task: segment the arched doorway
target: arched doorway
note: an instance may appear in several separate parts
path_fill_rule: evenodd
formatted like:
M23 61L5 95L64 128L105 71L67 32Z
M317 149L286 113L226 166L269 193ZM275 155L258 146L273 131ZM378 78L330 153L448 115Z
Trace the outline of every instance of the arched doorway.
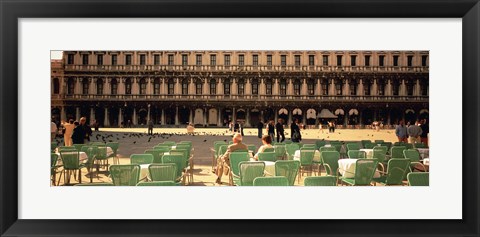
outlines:
M392 109L390 112L390 119L393 125L394 124L399 124L399 121L403 119L403 115L401 111L397 109Z
M295 120L293 121L298 120L300 124L301 123L303 122L302 118L303 120L302 110L299 108L295 108L292 112L292 119Z
M175 123L176 109L174 108L169 108L165 109L165 121L166 125L174 125Z
M371 125L373 122L373 111L371 109L367 108L362 111L362 121L364 125Z
M271 108L266 108L264 112L264 120L267 121L274 120L275 116L275 113L273 109Z
M349 122L348 120L349 125L358 125L359 123L359 111L356 109L350 109L348 113L349 117Z
M145 109L143 108L138 111L138 124L141 125L146 125L147 123L147 119L148 111Z
M239 122L245 122L246 118L246 111L243 109L238 109L236 112L236 121Z
M307 125L316 125L316 110L312 108L311 108L307 110L306 119L307 119L306 122L307 120Z
M428 109L422 109L421 111L420 109L419 115L419 119L424 120L422 119L426 119L428 122L429 118L429 113Z
M257 127L257 126L259 123L261 118L260 117L260 111L257 109L253 109L251 110L250 111L250 125L253 127Z
M105 116L105 111L104 107L96 107L95 110L95 119L98 124L103 127L104 126L105 126L104 122Z
M182 107L183 108L179 108L179 121L180 125L187 125L189 123L190 111L188 108Z
M387 124L387 111L384 109L378 109L377 112L377 120L379 123L383 123L384 125Z
M217 114L217 109L213 108L211 108L210 110L209 108L208 117L208 125L213 126L217 126L218 118Z
M345 122L345 111L343 109L339 108L334 111L334 114L338 116L337 121L337 125L343 125Z
M281 118L283 120L283 124L289 124L288 117L288 110L284 108L281 108L278 112L278 118Z
M412 109L407 109L405 112L405 122L406 124L411 123L409 124L414 124L416 120L416 115L414 110Z
M194 117L194 124L197 125L202 125L203 127L204 123L203 112L204 110L200 108L198 108L195 110Z
M118 125L118 118L119 108L117 107L113 107L108 109L108 117L110 125L110 126L115 127L119 126Z

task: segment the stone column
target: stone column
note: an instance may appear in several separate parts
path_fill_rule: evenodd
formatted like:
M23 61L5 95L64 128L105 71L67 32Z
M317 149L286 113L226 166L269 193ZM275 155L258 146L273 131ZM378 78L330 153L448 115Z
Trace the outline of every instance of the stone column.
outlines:
M176 78L175 81L174 94L176 95L180 95L181 93L180 83L180 79L178 78Z
M118 119L118 126L120 127L122 123L123 119L122 116L123 116L122 112L122 108L119 108Z
M357 108L358 112L359 120L359 125L363 125L363 113L361 109L359 108Z
M374 78L373 83L372 89L370 95L374 96L378 95L378 92L377 79L375 79Z
M345 114L344 123L345 128L348 124L349 118L349 116L348 111L346 111L344 110Z
M222 122L220 110L222 109L218 108L217 109L217 125L218 127L222 127Z
M266 81L265 79L260 79L259 91L259 95L265 95L266 87L265 85Z
M109 121L109 116L108 109L109 108L105 107L104 119L104 123L102 124L106 127L109 127L110 126Z
M406 91L406 87L405 80L402 80L400 87L400 96L405 96L407 95Z
M146 80L147 84L146 94L148 95L152 95L153 93L152 84L152 80L151 78L147 78ZM149 121L149 118L147 118L147 121Z
M191 80L190 78L189 89L189 94L196 94L196 90L194 82L194 81L193 77Z
M179 111L178 106L176 106L175 119L175 125L179 125Z
M210 94L209 91L209 85L208 87L209 80L207 79L205 79L203 85L203 93L204 95L208 95Z
M387 80L387 84L385 90L385 95L388 96L392 96L393 92L392 94L392 89L391 80Z
M306 78L304 78L303 81L302 86L301 95L307 95L307 88L308 90L307 85Z
M118 83L117 94L120 95L124 95L125 93L125 78L119 78Z
M65 91L65 87L66 89L65 84L66 84L65 81L64 77L60 77L58 78L59 80L59 94L62 95L66 94ZM52 91L53 93L53 88Z
M82 92L83 89L81 81L82 81L82 78L78 77L76 79L76 83L74 91L75 91L75 94L82 94L83 90Z
M290 120L286 123L291 123L294 121L292 120L293 118L292 119L293 110L289 111L288 112L288 120ZM289 126L291 125L289 124L288 124Z
M236 121L236 110L234 106L232 109L232 122L235 123Z
M76 121L80 121L80 116L81 118L80 112L80 108L78 107L76 107Z
M67 120L65 108L63 105L61 108L61 121L69 122Z
M89 84L89 94L96 94L96 79L97 81L96 77L95 79L91 77L89 79L90 86Z
M272 94L275 95L280 95L279 84L279 80L280 79L276 78L275 77L273 86L272 90L273 90Z
M390 114L390 110L387 110L387 124L390 125L391 125L391 119Z
M306 109L305 112L303 109L302 111L302 121L303 125L306 125Z
M204 126L208 125L207 124L207 108L204 108L203 118L204 122Z
M349 80L347 79L346 78L344 86L343 95L348 96L350 95L350 93Z
M314 94L317 95L322 95L321 86L321 80L317 78L316 81L316 86Z
M360 96L364 95L363 79L360 79L358 83L357 95Z
M251 91L252 89L250 80L252 79L246 79L245 92L244 94L247 95L252 95Z
M414 93L415 96L420 96L420 82L418 78L416 81L415 95Z
M162 109L161 112L161 125L164 126L165 126L165 109Z
M160 78L161 82L160 87L160 94L163 95L167 94L167 89L164 87L166 87L165 84L165 78ZM162 124L163 126L163 122L162 120ZM163 116L163 113L162 114Z
M90 124L92 124L95 119L95 111L93 107L90 109Z
M189 112L189 123L192 123L193 125L193 113L194 113L193 109L190 109Z
M293 92L293 84L291 79L288 79L287 82L288 83L287 88L287 95L291 95L295 94Z
M376 121L377 121L377 111L375 108L374 113L373 120Z
M219 79L217 91L217 95L223 95L224 89L223 91L224 87L223 89L223 83L222 79Z
M132 78L132 95L137 95L141 94L139 92L139 88L140 78Z
M335 80L333 79L331 79L330 87L329 91L329 95L336 95L335 90Z
M274 113L275 113L274 117L275 123L276 124L278 120L278 111L279 113L278 109L274 109Z
M147 113L147 125L149 123L150 119L150 104L148 104L147 108L148 106Z
M132 121L133 125L137 125L137 120L136 109L134 106L133 110Z
M232 82L231 95L237 95L238 90L237 81L236 83L237 79L233 79Z
M245 127L250 127L250 110L248 107L246 110L246 116Z

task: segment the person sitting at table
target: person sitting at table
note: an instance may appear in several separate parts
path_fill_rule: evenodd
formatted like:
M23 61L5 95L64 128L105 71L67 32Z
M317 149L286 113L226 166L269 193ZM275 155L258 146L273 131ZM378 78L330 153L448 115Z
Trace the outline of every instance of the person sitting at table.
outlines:
M216 175L219 177L215 180L217 184L221 184L221 179L223 174L227 175L229 172L230 162L229 157L232 152L236 150L242 150L240 149L248 150L248 149L247 145L243 144L242 141L242 137L240 133L235 133L232 138L233 142L234 143L228 146L226 151L222 156L218 158L217 162Z
M271 146L272 141L270 136L268 135L263 135L262 137L262 141L263 145L259 147L258 151L257 152L254 156L253 158L256 160L258 160L258 154L264 152L265 149L268 148L273 148L272 144Z

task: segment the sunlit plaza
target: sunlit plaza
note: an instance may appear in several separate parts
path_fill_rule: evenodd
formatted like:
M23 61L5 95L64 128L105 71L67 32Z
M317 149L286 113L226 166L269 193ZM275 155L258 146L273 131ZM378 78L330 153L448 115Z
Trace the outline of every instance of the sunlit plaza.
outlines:
M51 110L52 122L51 163L51 186L166 186L381 186L390 185L407 186L428 185L429 166L428 99L428 51L123 51L64 51L59 59L52 59L52 101ZM92 131L86 140L85 129Z

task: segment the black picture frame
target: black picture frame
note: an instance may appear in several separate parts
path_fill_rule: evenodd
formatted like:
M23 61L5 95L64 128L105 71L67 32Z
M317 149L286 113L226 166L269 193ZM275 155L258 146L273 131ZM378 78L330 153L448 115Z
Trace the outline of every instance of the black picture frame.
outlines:
M201 235L206 236L250 235L255 236L388 236L479 236L478 204L479 170L478 134L479 128L478 108L479 74L480 10L478 0L415 0L411 1L393 0L302 0L298 1L290 0L228 1L214 0L149 0L139 1L131 0L115 1L65 0L22 0L14 1L0 0L1 29L0 132L1 175L0 179L1 209L0 236L173 236ZM321 17L350 18L354 17L385 18L462 18L463 61L462 96L463 119L462 123L463 157L462 220L32 220L18 219L18 190L16 181L18 176L17 152L18 146L18 83L18 18L75 18L77 17L119 18L140 17L223 17L269 17L278 18L289 17L316 18ZM413 211L421 211L421 201L417 206L405 205ZM435 134L450 139L447 134ZM411 201L420 199L422 197L412 197ZM378 205L387 205L387 201Z

